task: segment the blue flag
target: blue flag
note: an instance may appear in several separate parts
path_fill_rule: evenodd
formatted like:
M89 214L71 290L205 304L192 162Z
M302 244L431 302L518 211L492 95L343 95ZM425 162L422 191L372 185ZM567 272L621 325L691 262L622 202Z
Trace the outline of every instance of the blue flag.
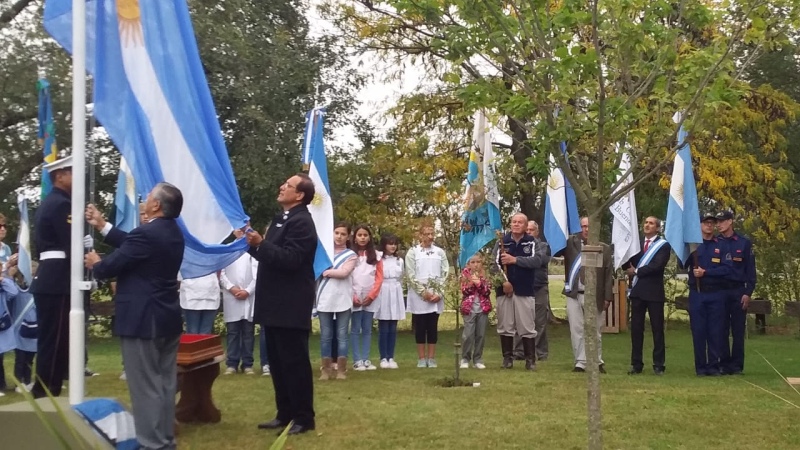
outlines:
M37 81L38 103L38 131L37 135L39 144L43 150L43 164L45 165L53 162L57 160L57 148L55 140L55 129L49 83L45 78L41 78ZM51 182L48 171L43 168L41 179L41 198L44 199L52 188Z
M685 264L692 250L691 244L702 244L702 235L700 227L697 191L692 168L691 150L687 138L688 134L681 125L678 135L679 149L675 156L674 167L670 186L668 207L665 226L665 237L678 258Z
M557 164L554 157L550 154L550 172L547 182L543 228L544 236L550 247L553 255L565 248L568 236L581 231L577 202L574 190L561 169ZM566 156L566 145L561 143L562 153Z
M327 164L323 136L323 126L325 110L320 107L307 112L303 142L302 162L315 186L315 196L308 208L312 216L318 236L318 241L314 263L315 276L319 277L323 271L331 267L334 256L334 244L333 239L334 219L328 179Z
M184 208L178 221L183 231L186 245L181 273L184 278L194 278L214 272L233 263L248 248L244 239L222 245L233 229L245 226L249 219L244 212L210 92L200 59L187 3L183 0L88 0L87 5L87 67L94 77L94 96L95 114L131 168L138 196L145 197L157 183L166 181L180 188L184 198ZM72 0L48 0L45 5L44 24L46 29L60 45L72 52Z
M483 111L479 110L475 113L473 137L473 141L466 180L465 203L465 211L462 216L460 238L459 267L465 267L470 258L496 237L496 232L502 230L499 208L499 196L494 165L494 155L491 143L488 121Z
M135 189L135 183L130 169L123 156L120 160L120 168L118 176L117 189L115 195L115 226L124 231L128 232L139 226L139 216L138 199Z

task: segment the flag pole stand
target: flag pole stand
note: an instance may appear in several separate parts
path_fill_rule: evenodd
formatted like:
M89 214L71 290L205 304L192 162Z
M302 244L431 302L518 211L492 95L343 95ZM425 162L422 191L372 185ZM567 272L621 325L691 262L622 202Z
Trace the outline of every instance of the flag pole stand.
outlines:
M72 106L72 143L73 171L77 178L72 187L71 196L70 292L69 335L69 404L74 405L83 402L85 383L84 375L85 341L85 314L83 306L84 291L89 289L90 283L84 281L83 260L83 247L82 238L84 231L85 176L86 172L85 155L85 136L86 132L85 117L86 83L86 0L72 0L73 14L72 32L73 40L73 56L72 79L73 83Z

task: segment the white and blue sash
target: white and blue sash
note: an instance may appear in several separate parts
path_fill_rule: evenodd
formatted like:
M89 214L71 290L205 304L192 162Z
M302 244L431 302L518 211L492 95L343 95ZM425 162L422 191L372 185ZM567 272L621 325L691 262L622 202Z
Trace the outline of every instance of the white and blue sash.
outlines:
M579 254L569 271L568 283L565 287L565 292L570 293L576 286L578 280L578 276L581 268L582 262L582 256L583 255Z
M652 241L647 250L642 257L637 265L637 269L646 266L652 259L661 247L667 243L666 239L659 238L653 241ZM638 281L638 275L635 275L633 279L631 284L631 288L635 286Z
M337 269L341 267L351 256L356 256L356 253L350 249L346 249L334 257L332 269ZM319 284L317 291L317 298L319 298L320 293L321 293L331 278L323 278Z

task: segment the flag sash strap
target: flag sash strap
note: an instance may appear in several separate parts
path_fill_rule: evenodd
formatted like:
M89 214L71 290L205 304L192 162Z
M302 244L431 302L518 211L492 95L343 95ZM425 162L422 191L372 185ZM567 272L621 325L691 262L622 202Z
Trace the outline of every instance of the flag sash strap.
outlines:
M652 241L648 249L640 260L637 266L637 269L646 266L651 261L655 254L661 247L667 243L665 239L661 238L657 238L656 240ZM631 287L635 286L638 281L638 276L634 276Z
M20 326L23 321L24 316L35 306L34 300L32 295L26 305L18 316L15 320L13 324L11 329L16 329ZM26 290L20 290L23 292L29 292Z
M350 249L346 249L337 255L334 259L332 269L337 269L341 267L351 256L356 256L356 253ZM317 291L317 296L319 295L327 284L330 278L324 278L321 282Z
M573 286L575 286L581 267L582 261L582 255L579 255L575 261L570 269L568 283L565 287L565 292L569 293L573 290Z

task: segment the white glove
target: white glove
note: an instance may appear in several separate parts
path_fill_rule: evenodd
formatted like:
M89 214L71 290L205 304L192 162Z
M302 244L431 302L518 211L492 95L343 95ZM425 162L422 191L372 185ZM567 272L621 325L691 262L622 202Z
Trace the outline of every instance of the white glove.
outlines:
M85 249L92 249L94 245L94 241L92 237L89 235L85 235L83 238L83 245Z

